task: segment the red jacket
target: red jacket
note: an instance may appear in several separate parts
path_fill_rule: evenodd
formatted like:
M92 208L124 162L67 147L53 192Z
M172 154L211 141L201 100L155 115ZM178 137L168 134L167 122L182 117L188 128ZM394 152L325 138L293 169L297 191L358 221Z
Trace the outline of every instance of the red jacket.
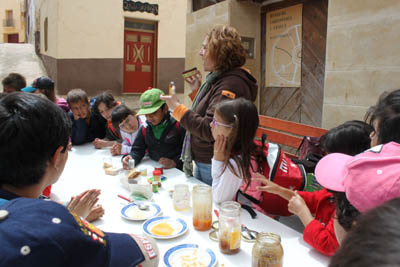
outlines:
M336 211L336 207L331 194L325 189L321 189L323 190L312 192L298 191L299 195L303 198L311 212L314 216L314 220L307 225L303 233L303 239L311 246L323 254L331 256L336 252L339 246L334 230L333 223Z

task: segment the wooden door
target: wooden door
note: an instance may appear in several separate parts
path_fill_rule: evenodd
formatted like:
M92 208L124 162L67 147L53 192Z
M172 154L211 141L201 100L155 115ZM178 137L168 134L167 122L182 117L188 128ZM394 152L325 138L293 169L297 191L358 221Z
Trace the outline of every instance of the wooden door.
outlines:
M125 30L124 40L124 93L142 93L149 87L154 87L154 46L155 42L154 38L155 36L153 32L145 32L129 30Z
M328 0L288 0L273 4L263 7L261 20L262 22L262 85L260 93L260 113L264 115L320 127L322 122L322 114L325 72L325 62L327 27ZM266 31L268 27L265 20L266 12L272 11L291 6L299 3L303 3L302 26L302 48L301 79L301 87L265 87L266 53Z
M8 43L19 43L19 35L17 34L9 34L8 37Z

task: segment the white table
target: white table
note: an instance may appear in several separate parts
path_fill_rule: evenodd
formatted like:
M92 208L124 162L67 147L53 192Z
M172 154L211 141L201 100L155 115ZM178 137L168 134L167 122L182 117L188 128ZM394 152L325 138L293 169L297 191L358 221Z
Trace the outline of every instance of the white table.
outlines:
M129 192L121 185L119 176L106 176L103 169L103 157L110 156L109 149L96 150L91 143L81 146L75 146L69 153L69 158L64 171L58 182L53 186L52 193L61 200L68 201L72 195L76 195L87 189L96 188L101 189L100 202L105 209L105 217L93 223L105 232L133 233L142 233L142 222L128 221L120 217L121 208L128 202L117 197L118 194L129 196ZM167 180L163 184L159 193L154 194L153 198L163 211L163 215L175 216L184 219L189 227L188 233L174 239L164 240L157 240L160 251L160 266L164 266L163 261L164 253L170 248L176 245L186 243L195 243L212 249L217 255L219 266L251 266L251 258L253 243L241 242L241 251L235 255L225 255L219 252L218 243L210 240L208 236L209 231L202 232L194 230L192 223L192 217L191 212L178 212L173 209L172 200L166 192L178 183L188 183L190 188L195 184L200 183L194 178L188 178L180 171L176 169L163 170ZM251 229L258 231L273 232L281 236L284 253L284 266L328 266L329 259L310 247L303 240L301 234L274 220L260 213L253 221L247 211L243 210L241 217L242 223ZM150 160L144 160L138 167L146 166L150 172L155 163ZM115 163L120 164L120 157L112 157Z

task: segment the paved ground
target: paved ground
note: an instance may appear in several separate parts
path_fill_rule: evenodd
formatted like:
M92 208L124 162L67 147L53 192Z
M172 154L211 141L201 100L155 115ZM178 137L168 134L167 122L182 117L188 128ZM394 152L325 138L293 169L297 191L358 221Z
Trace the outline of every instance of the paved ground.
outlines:
M30 44L14 44L2 43L0 46L0 80L1 80L10 73L14 72L22 74L27 79L27 84L31 84L34 79L43 75L47 75L46 71L40 59L36 54L34 50L34 46ZM3 89L1 85L1 92Z
M0 43L0 81L10 73L14 72L22 74L26 79L28 85L32 83L35 78L42 76L47 75L47 73L40 58L36 54L34 50L34 46L31 44L16 44ZM127 105L132 108L138 108L140 95L132 95L128 95L116 96L116 99L123 102ZM0 83L0 85L0 92L4 91ZM183 101L183 95L177 96Z

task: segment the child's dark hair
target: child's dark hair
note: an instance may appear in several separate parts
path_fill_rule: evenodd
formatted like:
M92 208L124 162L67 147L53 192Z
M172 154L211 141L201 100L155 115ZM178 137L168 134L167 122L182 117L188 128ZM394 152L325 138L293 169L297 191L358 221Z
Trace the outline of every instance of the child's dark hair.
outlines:
M136 116L136 112L128 108L126 105L122 104L117 106L112 110L112 124L115 129L119 129L119 124L123 121L130 115Z
M396 198L364 214L362 214L353 229L347 235L343 241L340 248L332 258L329 267L361 267L370 266L379 267L400 266L400 255L399 251L400 243L400 225L398 222L400 215L400 199Z
M21 74L15 73L10 73L9 75L2 80L2 83L3 87L7 87L6 86L14 89L17 91L21 91L21 89L26 87L26 80Z
M321 145L324 151L328 153L341 153L353 156L357 155L370 148L370 134L373 130L373 127L363 121L355 120L349 121L329 130L326 134L321 137ZM344 192L339 192L327 190L332 193L336 206L336 214L339 223L346 231L350 230L353 224L357 219L360 212L350 204Z
M400 143L400 88L391 92L384 92L379 98L377 104L369 109L366 115L366 119L373 127L375 123L376 134L378 135L378 144L384 144L392 141Z
M35 88L40 89L41 93L43 93L50 101L55 102L56 100L55 89L54 85L54 81L48 77L44 76L38 78L34 81L32 86Z
M81 101L82 101L85 103L89 103L89 100L86 92L83 90L79 88L75 89L73 89L68 92L67 97L67 101L69 105L77 103Z
M341 153L354 156L370 148L370 134L373 130L373 127L363 121L353 120L344 123L336 127L331 129L325 134L321 138L321 148L328 153Z
M345 192L338 192L330 190L327 190L332 193L336 206L336 214L339 224L347 231L349 231L357 220L360 213L348 200L345 194Z
M257 148L253 141L259 124L258 112L256 106L250 101L243 98L237 98L239 99L223 101L217 105L215 111L222 118L225 123L233 125L232 132L228 138L227 145L227 150L237 165L240 173L238 175L229 162L229 159L226 160L224 170L224 172L227 166L236 176L241 177L249 184L251 178L250 169L251 165L250 161Z
M5 184L17 187L23 187L39 183L45 173L49 161L59 147L63 147L62 154L66 150L71 132L71 120L64 111L55 105L50 101L34 94L29 94L14 92L0 99L0 187Z
M98 107L100 103L104 103L107 108L109 109L114 108L117 104L112 94L108 92L104 92L99 95L95 97L96 100L94 104L93 108L95 112L100 113Z

